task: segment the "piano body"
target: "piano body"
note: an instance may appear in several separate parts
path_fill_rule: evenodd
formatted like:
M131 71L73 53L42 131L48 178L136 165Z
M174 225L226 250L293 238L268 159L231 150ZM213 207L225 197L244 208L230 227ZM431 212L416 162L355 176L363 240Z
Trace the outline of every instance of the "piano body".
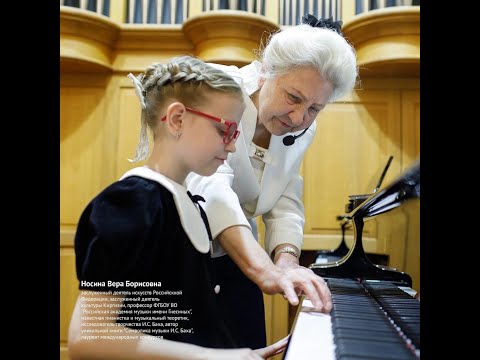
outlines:
M394 181L380 191L371 195L342 217L350 223L354 231L354 241L347 254L337 261L310 265L311 269L326 280L332 294L333 309L330 314L324 314L314 311L312 304L308 299L302 298L292 327L290 339L283 357L284 360L309 359L335 360L390 359L420 359L420 301L414 298L415 292L411 289L412 281L409 275L395 269L372 263L366 255L362 243L362 233L364 221L396 208L409 199L420 197L420 162L417 161Z

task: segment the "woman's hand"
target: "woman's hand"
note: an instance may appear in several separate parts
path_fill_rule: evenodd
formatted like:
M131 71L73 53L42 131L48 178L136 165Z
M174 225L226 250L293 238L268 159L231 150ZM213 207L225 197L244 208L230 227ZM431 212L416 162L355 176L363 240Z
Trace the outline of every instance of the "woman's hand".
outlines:
M249 228L242 226L233 226L224 230L218 237L221 245L232 259L246 276L250 278L263 292L270 295L280 293L284 294L289 303L293 305L298 305L299 301L297 294L303 293L311 301L317 311L329 313L332 307L331 294L324 280L313 272L312 270L298 265L298 260L293 256L287 253L283 253L278 256L275 265L267 254L254 238Z
M267 268L262 272L259 283L259 286L263 292L270 294L283 293L285 298L293 305L298 305L299 301L298 297L303 293L312 303L316 310L326 313L330 312L332 307L331 294L329 289L324 280L310 269L304 267L297 264L295 260L290 261L288 260L278 259L277 263Z

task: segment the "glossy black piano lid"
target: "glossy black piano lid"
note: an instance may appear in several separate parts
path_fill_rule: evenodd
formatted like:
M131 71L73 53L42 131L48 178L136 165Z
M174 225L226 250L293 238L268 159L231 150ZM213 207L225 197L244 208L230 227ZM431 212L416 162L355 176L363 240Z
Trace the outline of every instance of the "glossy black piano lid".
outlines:
M364 221L375 216L391 210L399 206L408 199L416 198L420 197L420 161L418 160L391 183L378 192L372 195L360 205L352 211L344 216L354 227L354 241L353 245L347 254L341 259L332 263L316 264L316 263L309 266L318 275L324 277L349 278L373 279L393 281L400 285L412 287L412 280L410 275L392 268L375 264L366 256L363 246L363 233Z
M351 218L356 217L362 217L364 218L374 216L391 210L399 206L405 201L412 198L420 198L420 160L418 160L412 165L397 178L387 186L378 192L372 195L363 203L347 215Z

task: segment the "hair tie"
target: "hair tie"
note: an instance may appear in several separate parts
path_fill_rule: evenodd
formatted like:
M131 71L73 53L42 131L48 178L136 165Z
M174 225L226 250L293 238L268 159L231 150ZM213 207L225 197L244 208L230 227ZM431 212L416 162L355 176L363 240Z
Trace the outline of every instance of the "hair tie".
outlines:
M142 108L142 109L146 109L146 104L145 100L146 92L141 82L131 73L127 75L132 81L134 85L135 91L136 94L141 104Z
M323 28L327 28L328 29L333 30L339 34L339 35L343 36L343 34L341 30L341 27L343 23L342 21L333 21L333 17L331 17L327 19L317 19L314 15L308 14L303 16L302 17L302 23L307 24L313 27Z

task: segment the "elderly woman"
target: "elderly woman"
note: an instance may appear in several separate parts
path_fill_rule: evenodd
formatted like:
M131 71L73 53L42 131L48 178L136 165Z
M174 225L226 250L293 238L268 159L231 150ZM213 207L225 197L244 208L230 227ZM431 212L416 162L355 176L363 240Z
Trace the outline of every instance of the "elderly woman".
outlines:
M355 51L343 36L340 29L341 23L329 20L318 20L312 15L303 16L301 25L290 27L273 34L261 54L261 59L241 68L230 66L215 65L231 75L242 86L246 108L240 124L240 136L236 144L237 151L230 156L212 177L190 174L185 183L189 190L204 197L206 202L204 207L210 222L214 262L218 276L219 294L228 304L224 311L229 326L240 345L252 348L264 347L266 342L263 300L262 292L269 294L282 293L291 304L298 305L298 294L303 292L320 311L329 312L331 308L331 294L323 279L298 263L303 240L304 210L302 201L303 181L298 172L305 153L314 138L318 113L330 102L335 101L354 88L358 73ZM264 251L258 243L256 220L258 216L262 217L266 230Z

